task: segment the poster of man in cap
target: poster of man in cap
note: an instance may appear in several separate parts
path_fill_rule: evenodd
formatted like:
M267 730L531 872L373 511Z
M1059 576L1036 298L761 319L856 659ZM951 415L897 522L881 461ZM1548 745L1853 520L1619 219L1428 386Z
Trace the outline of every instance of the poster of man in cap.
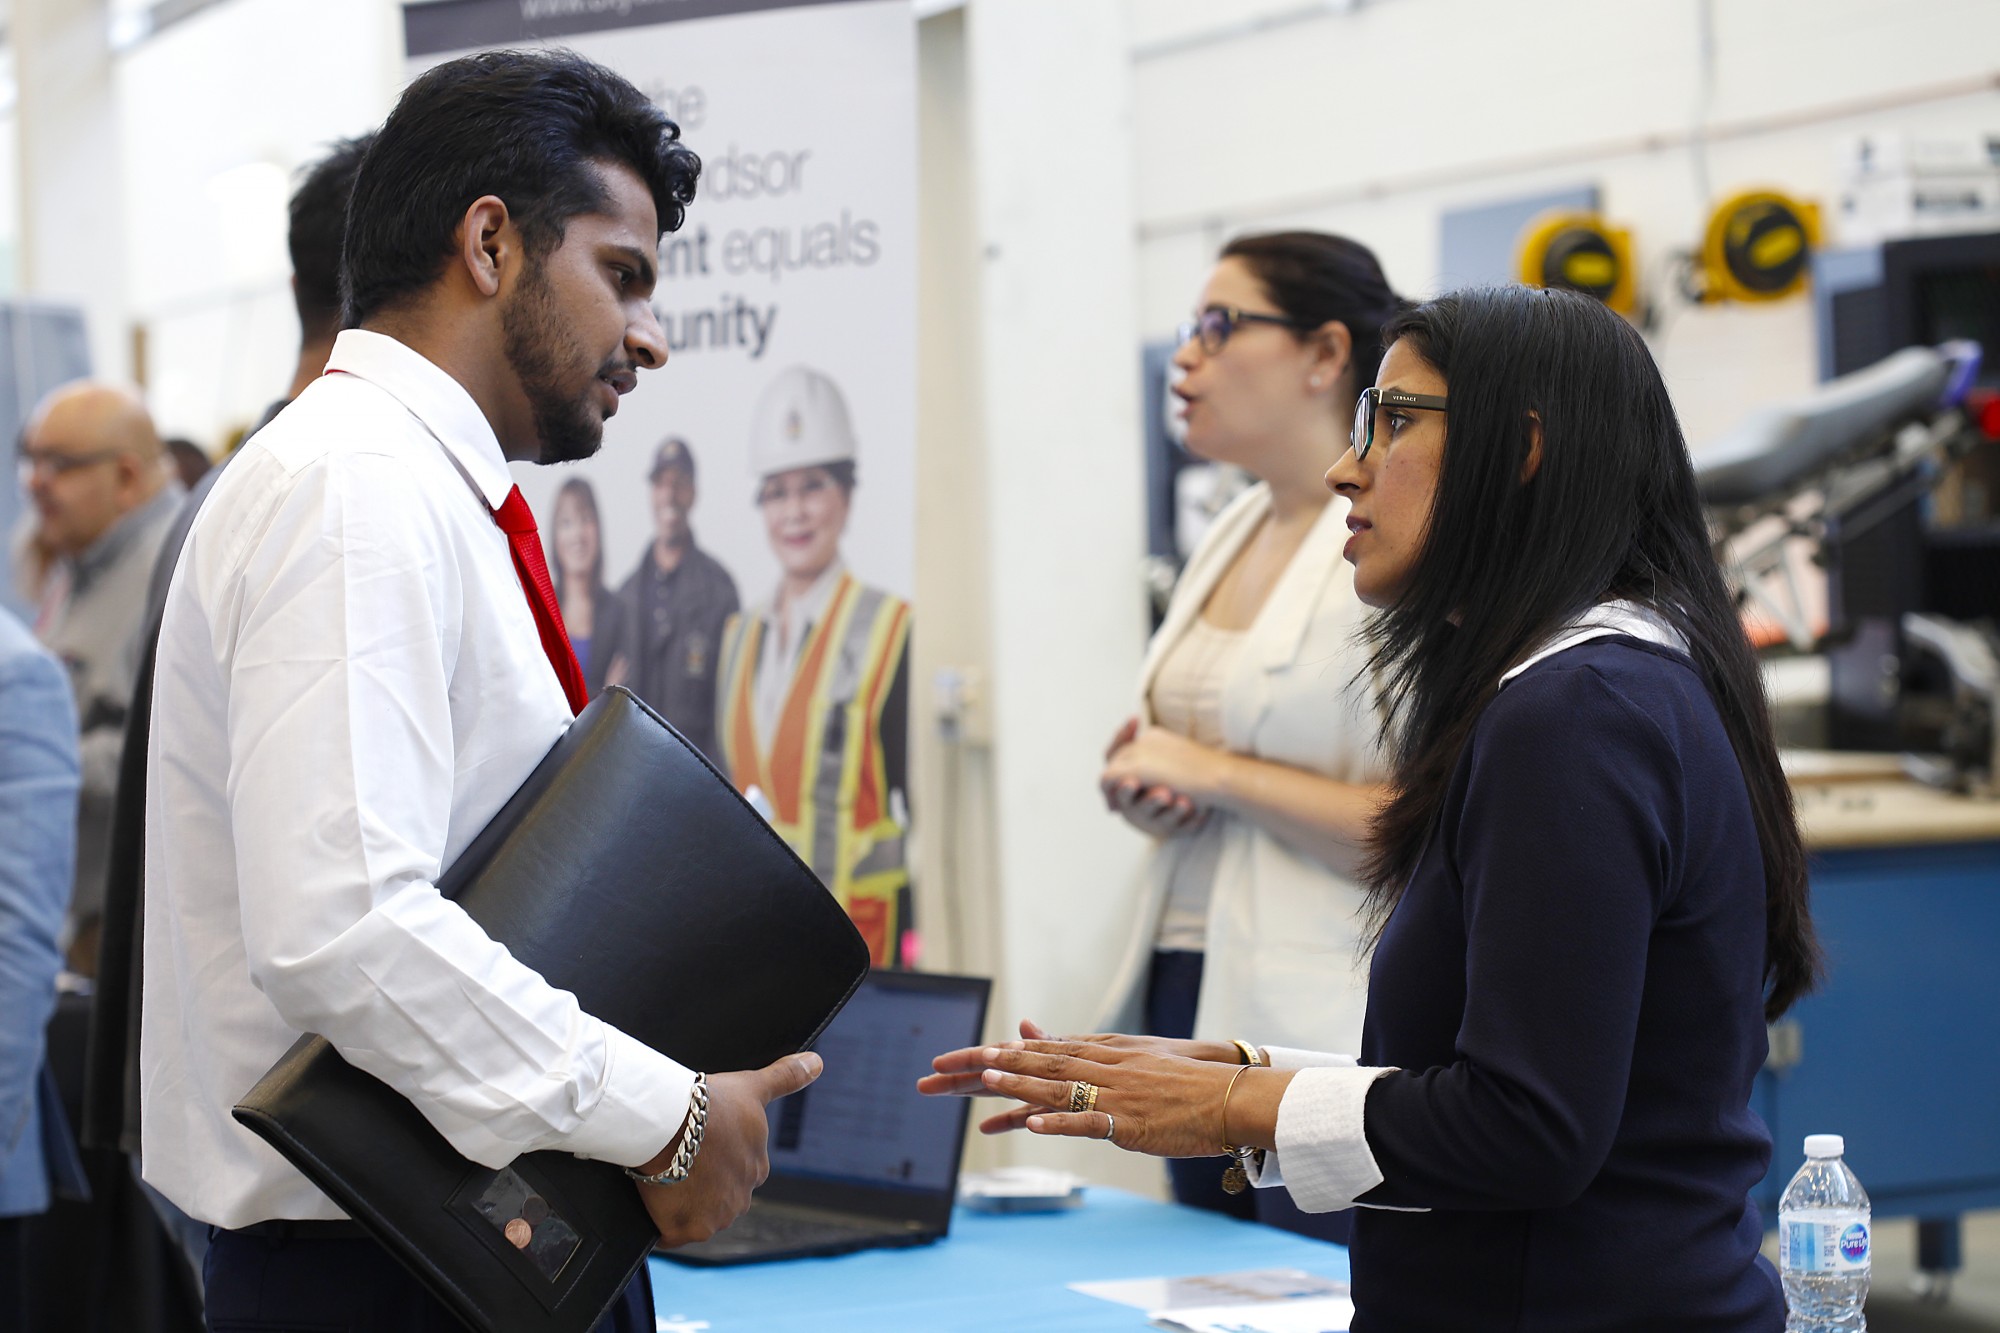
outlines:
M730 621L724 633L718 725L726 771L741 790L759 789L769 803L772 825L844 903L880 966L893 962L907 890L907 687L910 604L898 596L858 581L847 569L841 550L858 478L856 440L844 396L831 378L806 366L783 370L763 393L753 419L750 460L758 478L757 505L781 574L771 595Z
M653 537L617 593L622 613L615 620L621 634L593 646L593 659L605 661L604 685L624 684L663 715L712 760L721 763L715 730L718 649L725 624L741 605L736 583L721 563L697 545L690 518L697 499L697 467L687 441L671 435L656 448L649 473Z

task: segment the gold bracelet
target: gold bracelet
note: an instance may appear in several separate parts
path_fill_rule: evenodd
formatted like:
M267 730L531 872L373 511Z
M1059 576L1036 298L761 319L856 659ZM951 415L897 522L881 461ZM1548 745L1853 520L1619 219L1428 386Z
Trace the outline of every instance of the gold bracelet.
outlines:
M1226 1089L1222 1105L1220 1137L1224 1153L1233 1157L1239 1157L1248 1150L1239 1150L1230 1143L1227 1128L1227 1107L1237 1081L1252 1066L1242 1065L1236 1069Z
M1256 1149L1238 1148L1230 1143L1227 1128L1227 1107L1236 1082L1251 1066L1245 1063L1237 1068L1226 1088L1222 1106L1221 1123L1221 1138L1224 1154L1233 1159L1224 1171L1221 1183L1225 1192L1233 1195L1242 1193L1249 1185L1248 1175L1243 1163L1255 1154Z
M1266 1063L1255 1046L1242 1039L1231 1039L1241 1055L1240 1063L1248 1067L1263 1067Z

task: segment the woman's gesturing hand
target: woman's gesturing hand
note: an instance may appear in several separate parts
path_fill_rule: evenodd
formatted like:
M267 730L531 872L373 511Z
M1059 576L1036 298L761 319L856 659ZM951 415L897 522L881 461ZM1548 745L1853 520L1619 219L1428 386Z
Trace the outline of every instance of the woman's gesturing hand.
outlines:
M1111 1033L1058 1036L1026 1018L1019 1022L1020 1039L1002 1044L1007 1049L1023 1049L1026 1042L1053 1042L1107 1047L1127 1051L1236 1065L1242 1057L1234 1043ZM985 1067L982 1047L970 1047L946 1053L933 1059L934 1074L919 1080L919 1090L929 1095L991 1095L981 1077Z
M991 1134L1024 1128L1036 1134L1113 1140L1119 1147L1165 1158L1220 1155L1225 1145L1271 1147L1274 1143L1277 1106L1292 1072L1241 1066L1233 1045L1224 1059L1219 1044L1109 1034L1076 1040L1047 1039L1043 1038L949 1052L932 1061L937 1072L919 1081L918 1090L934 1095L983 1093L1014 1098L1023 1104L981 1122L981 1132ZM1097 1088L1092 1109L1070 1111L1078 1083Z
M1135 751L1150 753L1159 747L1155 735L1174 736L1157 728L1143 726L1137 718L1128 718L1114 735L1106 751L1106 767L1100 778L1100 789L1109 810L1123 817L1142 833L1164 839L1200 826L1207 811L1170 781L1143 779L1130 763ZM1195 751L1202 751L1204 747L1180 741Z
M1197 742L1162 726L1139 726L1129 740L1109 753L1100 782L1133 781L1146 788L1165 786L1201 804L1213 798L1222 785L1223 771L1230 757L1226 752Z
M1119 815L1142 833L1158 839L1166 839L1199 827L1205 821L1206 813L1187 798L1164 786L1142 787L1134 781L1104 782L1101 787L1108 809Z

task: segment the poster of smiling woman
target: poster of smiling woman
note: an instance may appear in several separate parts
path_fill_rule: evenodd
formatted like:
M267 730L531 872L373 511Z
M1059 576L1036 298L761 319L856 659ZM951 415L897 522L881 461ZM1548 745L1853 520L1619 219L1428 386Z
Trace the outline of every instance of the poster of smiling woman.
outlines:
M622 684L656 707L746 793L847 907L881 966L901 962L908 928L908 659L914 565L916 29L907 0L432 0L403 9L410 74L473 49L562 44L625 74L675 120L704 167L683 227L661 238L653 303L669 359L619 399L598 456L576 465L514 469L538 520L564 615L591 692Z

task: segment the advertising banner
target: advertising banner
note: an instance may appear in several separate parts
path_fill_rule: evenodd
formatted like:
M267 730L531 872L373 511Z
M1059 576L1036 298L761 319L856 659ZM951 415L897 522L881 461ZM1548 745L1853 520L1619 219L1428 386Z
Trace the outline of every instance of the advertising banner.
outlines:
M591 690L624 683L676 725L752 798L847 906L880 964L897 960L907 923L907 713L915 518L916 34L908 0L436 0L403 10L411 75L476 48L560 44L618 70L674 118L704 167L683 227L662 239L654 305L670 351L667 367L644 373L607 425L600 455L582 464L514 469L535 514Z

